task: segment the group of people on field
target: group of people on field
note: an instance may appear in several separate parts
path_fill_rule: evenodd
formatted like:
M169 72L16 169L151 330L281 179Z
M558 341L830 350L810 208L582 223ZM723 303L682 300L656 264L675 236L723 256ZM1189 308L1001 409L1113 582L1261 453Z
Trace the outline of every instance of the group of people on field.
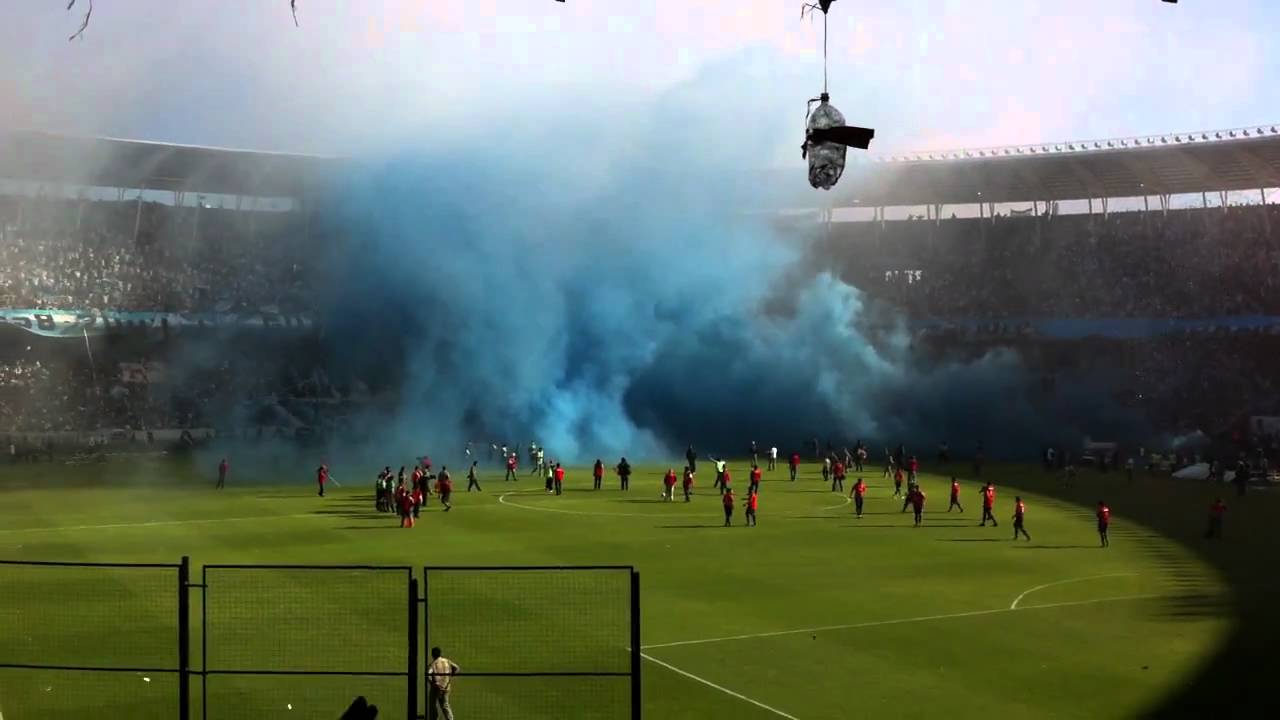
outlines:
M388 465L377 476L375 487L375 510L397 513L402 527L413 527L433 493L447 512L452 509L453 479L445 466L436 474L429 456L420 457L407 477L405 465L395 474ZM920 461L914 455L906 456L900 444L894 453L886 449L882 479L893 478L893 498L903 498L902 513L912 508L915 527L921 526L927 497L919 482ZM865 469L866 449L859 441L853 450L844 449L843 457L828 449L820 464L823 482L830 482L832 492L843 492L849 466L858 471ZM682 475L670 466L662 477L661 497L664 502L673 502L679 485L685 502L691 502L694 492L698 454L689 445ZM567 471L560 462L547 461L543 448L530 443L530 457L536 471L544 476L546 493L562 495ZM715 471L714 487L721 495L725 526L731 526L736 503L728 461L709 455ZM753 455L744 507L747 527L756 526L762 473L755 441L749 447ZM979 489L983 513L979 525L999 527L994 511L996 486L989 480ZM1222 538L1226 504L1218 497L1210 507L1205 538ZM1013 516L1013 539L1032 540L1025 526L1026 503L1016 495ZM1095 512L1101 547L1109 547L1110 507L1099 499ZM859 476L847 494L853 502L855 517L862 518L868 485ZM623 491L629 491L633 468L624 456L612 469ZM952 475L948 510L963 513L959 480ZM501 447L509 481L517 480L517 452ZM328 466L322 464L316 471L319 496L324 497L326 484L333 482ZM592 467L593 489L601 490L606 466L598 457ZM481 491L476 460L472 460L467 477L467 491ZM801 463L801 455L794 451L788 458L789 479L795 482ZM224 488L230 465L225 457L219 462L217 488ZM770 447L767 456L770 469L776 469L777 447ZM939 460L949 459L945 444L939 452ZM975 471L981 471L980 459L975 464ZM470 443L466 453L471 457Z
M421 509L429 504L430 498L434 493L446 512L452 509L451 499L453 490L453 479L446 466L441 466L439 473L434 473L430 456L423 456L417 460L406 481L406 466L401 466L398 473L393 473L390 466L386 466L379 473L375 482L375 509L380 512L396 512L400 520L400 527L412 528L420 515ZM468 474L468 493L473 489L480 490L476 461L472 461Z

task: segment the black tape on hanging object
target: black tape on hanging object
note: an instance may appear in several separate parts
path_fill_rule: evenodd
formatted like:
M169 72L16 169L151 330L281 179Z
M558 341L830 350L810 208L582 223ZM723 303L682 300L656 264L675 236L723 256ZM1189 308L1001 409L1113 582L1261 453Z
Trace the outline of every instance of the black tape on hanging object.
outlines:
M825 15L829 13L830 6L836 0L817 0L817 2L813 2L805 3L802 7L802 17L808 12L815 10L819 10Z

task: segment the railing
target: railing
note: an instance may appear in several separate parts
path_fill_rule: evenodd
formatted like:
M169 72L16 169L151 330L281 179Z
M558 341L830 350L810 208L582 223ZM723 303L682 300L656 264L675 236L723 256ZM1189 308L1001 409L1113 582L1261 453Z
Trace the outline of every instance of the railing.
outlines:
M218 718L279 717L333 720L359 695L379 706L379 717L421 719L434 696L429 682L430 649L437 645L462 668L448 697L469 718L640 718L639 579L631 567L424 567L420 584L408 566L205 565L198 583L192 582L190 560L174 564L121 564L0 561L0 711L15 717L81 717L92 714L136 718Z

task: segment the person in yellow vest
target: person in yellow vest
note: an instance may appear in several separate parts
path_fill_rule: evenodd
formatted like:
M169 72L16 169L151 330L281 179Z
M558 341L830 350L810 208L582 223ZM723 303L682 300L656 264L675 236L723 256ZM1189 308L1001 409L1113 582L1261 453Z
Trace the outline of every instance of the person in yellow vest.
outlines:
M445 720L453 720L453 715L449 700L453 677L460 672L460 668L450 660L442 656L442 649L434 646L431 650L432 660L428 668L429 695L428 714L429 720L435 720L442 715Z

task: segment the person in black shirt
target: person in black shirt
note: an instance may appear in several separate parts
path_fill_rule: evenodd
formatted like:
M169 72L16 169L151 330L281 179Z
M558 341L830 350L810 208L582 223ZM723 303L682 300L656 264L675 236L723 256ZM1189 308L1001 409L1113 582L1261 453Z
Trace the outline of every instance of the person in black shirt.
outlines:
M696 473L696 464L697 454L692 445L689 445L686 451L686 458L689 466L689 470Z
M629 490L629 479L632 471L630 465L623 456L615 469L620 481L620 489L624 491Z

